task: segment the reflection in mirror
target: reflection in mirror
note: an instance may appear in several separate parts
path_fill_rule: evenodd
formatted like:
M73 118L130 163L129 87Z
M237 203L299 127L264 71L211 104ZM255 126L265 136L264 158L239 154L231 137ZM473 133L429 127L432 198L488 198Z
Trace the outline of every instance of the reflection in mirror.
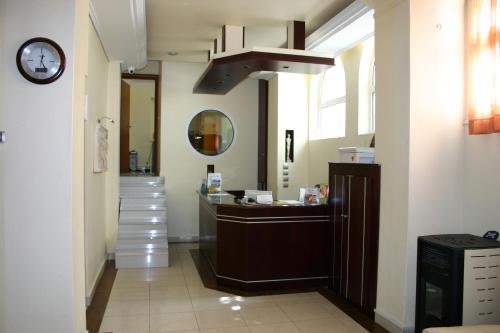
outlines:
M204 110L195 115L189 124L188 133L189 140L193 148L203 155L214 156L221 154L227 150L233 142L234 136L234 129L230 119L222 112L215 110Z

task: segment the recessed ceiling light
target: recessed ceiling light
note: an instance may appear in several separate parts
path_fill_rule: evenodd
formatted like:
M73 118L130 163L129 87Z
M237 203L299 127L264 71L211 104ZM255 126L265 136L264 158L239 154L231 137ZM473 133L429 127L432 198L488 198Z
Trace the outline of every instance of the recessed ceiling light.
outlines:
M178 55L178 52L176 51L169 51L167 54L171 56L175 56Z

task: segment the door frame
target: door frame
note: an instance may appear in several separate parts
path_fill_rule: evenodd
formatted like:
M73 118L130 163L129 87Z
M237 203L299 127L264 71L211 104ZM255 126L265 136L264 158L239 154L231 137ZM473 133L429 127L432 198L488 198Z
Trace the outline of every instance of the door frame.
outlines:
M154 145L152 161L153 163L152 173L157 176L160 174L160 148L161 144L160 140L161 136L161 119L160 104L161 100L160 87L160 75L152 74L134 74L122 73L121 80L127 79L128 80L153 80L155 83L155 104L154 127Z

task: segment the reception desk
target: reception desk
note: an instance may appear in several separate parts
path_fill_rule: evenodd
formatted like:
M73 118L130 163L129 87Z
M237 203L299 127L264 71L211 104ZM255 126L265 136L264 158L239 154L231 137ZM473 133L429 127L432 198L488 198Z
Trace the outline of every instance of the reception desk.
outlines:
M244 205L235 203L233 195L211 196L199 194L199 211L200 251L208 261L219 284L246 290L261 290L312 287L327 285L332 260L330 251L332 238L328 205L305 206L301 205L287 205L276 203L272 205Z

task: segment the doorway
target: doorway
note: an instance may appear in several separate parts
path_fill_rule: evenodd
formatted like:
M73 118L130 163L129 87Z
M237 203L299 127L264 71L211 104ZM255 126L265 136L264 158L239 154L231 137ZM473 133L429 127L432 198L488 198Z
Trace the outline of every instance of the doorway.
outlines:
M123 73L121 83L120 151L120 175L159 175L160 165L160 141L160 119L159 76L147 74L127 74Z

